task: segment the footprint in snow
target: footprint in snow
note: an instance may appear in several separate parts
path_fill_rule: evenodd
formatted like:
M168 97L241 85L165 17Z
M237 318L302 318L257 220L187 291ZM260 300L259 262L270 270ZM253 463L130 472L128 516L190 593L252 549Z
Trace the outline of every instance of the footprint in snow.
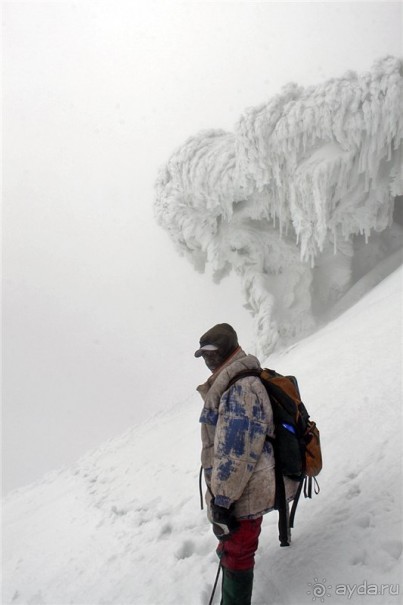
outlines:
M175 556L179 559L185 559L190 557L194 554L195 550L195 544L190 540L186 540L175 553Z
M371 515L367 514L363 514L355 520L356 525L361 528L366 529L372 525L372 519Z
M168 538L171 534L173 530L173 528L171 524L169 523L167 523L162 526L159 536L159 540L160 539Z
M351 499L360 495L361 491L360 487L358 485L354 485L350 487L346 495L346 497L347 499Z
M350 564L354 566L363 565L367 565L367 553L365 549L355 553L350 559Z
M403 546L402 541L398 540L390 540L382 543L382 547L393 559L398 560L400 559L403 548Z

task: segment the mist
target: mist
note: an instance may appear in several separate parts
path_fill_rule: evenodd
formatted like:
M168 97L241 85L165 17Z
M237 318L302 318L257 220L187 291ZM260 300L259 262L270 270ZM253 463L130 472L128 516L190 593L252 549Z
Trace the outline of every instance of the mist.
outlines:
M379 56L401 54L401 3L263 3L121 2L7 2L3 4L3 227L3 488L5 492L35 480L47 471L70 463L89 449L181 400L186 400L207 373L195 360L190 373L188 367L200 335L214 323L224 321L244 327L238 337L244 348L254 353L254 332L236 280L229 276L217 287L208 274L198 274L176 252L166 234L156 224L153 213L154 185L159 168L183 140L199 130L213 128L231 129L245 107L262 103L290 80L306 86L351 70L366 71ZM177 377L183 371L180 393Z

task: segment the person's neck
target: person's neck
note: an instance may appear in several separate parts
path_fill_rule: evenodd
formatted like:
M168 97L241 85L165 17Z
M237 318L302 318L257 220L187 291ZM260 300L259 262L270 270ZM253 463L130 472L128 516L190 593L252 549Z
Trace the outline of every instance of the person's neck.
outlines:
M231 360L241 349L240 345L223 361L223 363L214 370L210 378L215 377Z

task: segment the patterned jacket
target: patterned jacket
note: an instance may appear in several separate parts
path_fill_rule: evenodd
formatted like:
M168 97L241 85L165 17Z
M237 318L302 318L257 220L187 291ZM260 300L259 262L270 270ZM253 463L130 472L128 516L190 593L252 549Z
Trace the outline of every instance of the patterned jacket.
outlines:
M201 459L207 486L206 500L208 504L213 494L217 505L227 508L235 502L235 515L239 518L255 518L273 509L275 496L275 463L272 445L266 440L266 436L274 436L273 414L269 397L260 379L254 376L242 378L227 389L229 381L239 372L260 367L258 359L238 348L230 358L197 389L204 400L204 405L200 419L201 425L202 450ZM286 479L286 493L288 501L294 497L297 483Z

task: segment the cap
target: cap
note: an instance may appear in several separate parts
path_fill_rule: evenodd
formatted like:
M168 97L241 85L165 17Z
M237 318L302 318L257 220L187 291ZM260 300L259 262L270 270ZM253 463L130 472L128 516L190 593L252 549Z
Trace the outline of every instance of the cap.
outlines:
M203 335L200 339L200 348L194 353L195 357L200 357L203 353L203 351L213 350L217 350L224 361L239 345L236 332L228 323L222 323L214 326Z

